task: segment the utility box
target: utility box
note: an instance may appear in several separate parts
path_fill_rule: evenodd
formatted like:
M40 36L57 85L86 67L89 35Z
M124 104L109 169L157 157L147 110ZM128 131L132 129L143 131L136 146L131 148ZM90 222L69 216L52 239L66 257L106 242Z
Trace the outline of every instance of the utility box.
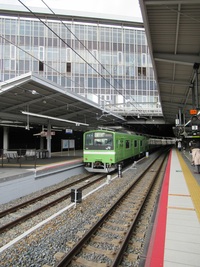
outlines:
M71 189L71 202L80 203L82 202L82 190L78 189Z

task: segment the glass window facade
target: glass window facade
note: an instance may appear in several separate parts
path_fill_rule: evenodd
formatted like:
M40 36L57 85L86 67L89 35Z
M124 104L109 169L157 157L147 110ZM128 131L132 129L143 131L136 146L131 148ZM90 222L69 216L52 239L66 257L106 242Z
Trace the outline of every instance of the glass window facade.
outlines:
M159 104L159 98L154 76L146 38L145 31L140 29L113 26L113 25L88 24L71 22L65 22L65 25L59 21L52 21L45 20L46 25L37 20L20 17L10 17L0 16L0 80L4 81L31 71L48 79L62 86L64 90L69 90L95 102L104 108L118 113L122 115L136 115L138 114L161 115L161 109Z

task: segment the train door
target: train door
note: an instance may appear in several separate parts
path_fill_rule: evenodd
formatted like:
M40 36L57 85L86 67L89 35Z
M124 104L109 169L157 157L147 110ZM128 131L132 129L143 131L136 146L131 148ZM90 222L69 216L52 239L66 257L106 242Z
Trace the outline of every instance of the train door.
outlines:
M116 156L116 162L121 161L124 157L124 139L122 137L118 136L116 137L116 141L115 145L116 144L115 148Z
M133 146L134 144L133 151L133 156L137 156L139 153L139 140L136 138L134 138L134 142Z
M145 151L146 147L146 144L144 143L146 143L144 138L142 138L139 140L140 146L140 156L143 156L145 154L146 150Z

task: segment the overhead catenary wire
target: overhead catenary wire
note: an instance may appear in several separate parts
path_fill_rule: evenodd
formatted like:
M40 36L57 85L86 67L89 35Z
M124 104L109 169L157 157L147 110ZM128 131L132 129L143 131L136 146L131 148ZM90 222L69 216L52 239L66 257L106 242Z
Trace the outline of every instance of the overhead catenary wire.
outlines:
M20 50L22 51L33 58L38 61L40 61L39 59L27 51L25 50L21 47L11 41L4 37L5 36L0 35L0 38L5 39L3 40L11 44L16 47ZM62 75L62 73L61 73L57 70L45 63L44 64L44 65L50 68L56 72ZM52 99L54 98L50 96L46 96L39 94L41 95L43 99ZM25 89L18 85L17 87L23 90L25 90ZM60 103L66 103L63 101L59 100ZM68 79L68 77L64 76L65 77ZM74 81L70 79L72 82ZM96 117L96 113L94 113L95 115ZM24 104L19 105L21 106ZM3 82L6 83L6 81ZM2 89L0 90L1 92L2 90ZM73 104L72 106L74 106ZM107 110L106 112L108 112ZM41 101L41 98L40 99Z
M22 51L31 57L39 62L41 61L41 60L30 53L21 47L9 40L5 37L2 35L0 35L0 38L4 39L7 42L16 47L20 50ZM67 79L71 81L75 84L79 85L79 86L84 88L85 90L85 88L73 80L68 77L64 75L56 69L44 62L42 63L50 69L56 72Z
M7 42L13 45L19 49L20 50L27 54L33 58L38 61L40 61L39 59L19 46L15 44L3 36L1 34L0 38L4 39ZM38 101L40 101L43 99L47 99L45 100L49 99L53 99L53 97L49 96L42 95L40 92L40 96L42 96L42 98L36 100ZM57 70L52 67L47 65L48 64L45 64L46 66L59 73L60 74L62 74L57 71ZM24 89L24 88L18 85L17 88L19 88L23 90L29 91L28 89ZM59 100L56 100L63 104L64 103L66 102ZM8 84L6 83L8 82L4 81L5 84ZM19 105L21 106L25 105L23 104ZM2 90L3 89L0 89L0 93ZM74 108L74 104L71 104L73 106ZM69 104L68 104L69 107L71 105ZM55 96L55 95L56 94L52 95ZM97 114L95 113L94 113L95 115ZM31 101L32 103L32 100ZM15 107L16 109L16 106Z
M112 79L113 77L113 80L117 81L117 84L121 86L122 89L124 89L121 85L115 78L105 67L95 56L84 44L70 29L59 17L47 4L44 0L41 0L44 4L52 13L62 24L76 39L87 51L99 64L102 68L103 69L109 74ZM115 86L114 89L116 89Z
M38 16L27 6L20 0L17 0L35 17L46 27L61 41L68 47L78 56L88 65L101 77L119 94L126 100L127 100L121 92L112 84L97 70L87 61L73 48L62 38L48 25ZM133 106L139 111L135 105L131 102L129 103ZM100 63L102 67L102 68L106 70L104 66ZM43 1L42 1L43 3L45 2ZM91 54L94 56L92 53ZM120 88L123 89L125 88Z
M76 39L87 51L99 64L102 68L103 69L108 73L113 80L117 82L117 83L121 88L121 89L125 90L124 89L121 85L115 78L105 67L95 56L84 44L70 29L59 17L52 9L52 7L51 9L44 0L41 0L42 2L52 13L62 24ZM118 92L119 93L122 95L125 100L127 100L122 93ZM136 100L132 98L134 102L138 104ZM136 106L131 103L134 107L138 110ZM117 90L116 87L113 86L114 89ZM106 78L104 79L108 82Z
M23 3L22 2L21 0L18 0L24 7L28 9L30 13L38 19L39 19L39 21L53 33L55 34L57 38L61 41L68 47L78 56L88 65L97 73L103 78L105 79L105 77L100 73L89 63L73 48L62 38L50 27L38 16L28 7ZM112 86L113 87L111 83L107 82Z
M33 58L38 61L40 61L39 59L27 51L25 50L21 47L11 41L4 37L5 36L0 35L0 38L4 39L7 42L13 45L18 48L18 49L22 51ZM45 63L44 64L44 65L50 68L56 72L62 75L62 73L58 72L59 71ZM49 97L39 94L45 99L52 99L52 97L48 96ZM23 90L25 89L23 88L22 87L18 85L17 87L22 89ZM63 101L59 100L60 103L66 103ZM80 84L76 83L71 79L70 80L76 84L78 84L78 85ZM69 79L68 77L64 76L65 77L68 79ZM6 83L6 81L3 82ZM1 88L0 92L2 90ZM73 104L72 106L74 106Z

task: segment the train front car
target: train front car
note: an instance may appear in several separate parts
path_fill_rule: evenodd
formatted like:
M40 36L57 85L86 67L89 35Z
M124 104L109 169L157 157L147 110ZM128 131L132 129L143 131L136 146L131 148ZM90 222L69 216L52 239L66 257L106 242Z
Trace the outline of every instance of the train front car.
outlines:
M83 160L85 164L85 169L89 172L95 172L108 173L116 169L115 154L115 133L110 131L98 130L94 131L91 131L84 133L84 141Z

